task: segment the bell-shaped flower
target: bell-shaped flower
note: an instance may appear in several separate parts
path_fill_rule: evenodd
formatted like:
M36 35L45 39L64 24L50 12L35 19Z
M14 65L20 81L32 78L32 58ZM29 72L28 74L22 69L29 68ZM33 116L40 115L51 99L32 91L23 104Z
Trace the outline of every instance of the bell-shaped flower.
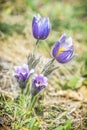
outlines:
M51 28L49 18L48 17L44 17L43 20L39 14L38 15L33 17L32 24L32 29L34 38L42 40L46 39L48 36Z
M42 74L39 75L35 74L33 78L31 89L31 94L34 96L39 93L42 89L46 87L48 84L47 79L48 81L47 77L46 77Z
M34 69L29 70L28 65L27 64L23 64L23 66L16 66L14 67L15 71L14 75L19 83L19 84L21 88L25 88L26 86L26 84L30 75L34 72Z
M52 55L58 62L64 64L62 63L66 63L70 61L70 59L71 61L74 56L74 47L72 43L72 38L71 37L67 38L66 39L66 34L64 33L61 37L57 43L55 43L52 49Z

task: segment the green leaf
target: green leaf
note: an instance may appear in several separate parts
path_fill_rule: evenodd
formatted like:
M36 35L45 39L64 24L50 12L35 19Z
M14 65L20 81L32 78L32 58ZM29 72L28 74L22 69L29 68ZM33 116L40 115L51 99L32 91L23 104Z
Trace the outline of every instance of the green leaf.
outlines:
M63 130L64 126L60 126L55 129L53 130Z
M76 88L77 84L78 80L79 82L80 72L77 72L72 78L69 82L68 85L70 88Z
M65 127L65 130L70 130L71 126L71 120L67 120Z
M69 120L71 119L67 120L65 125L63 127L62 125L57 127L58 128L53 129L56 130L70 130L71 128L71 120Z

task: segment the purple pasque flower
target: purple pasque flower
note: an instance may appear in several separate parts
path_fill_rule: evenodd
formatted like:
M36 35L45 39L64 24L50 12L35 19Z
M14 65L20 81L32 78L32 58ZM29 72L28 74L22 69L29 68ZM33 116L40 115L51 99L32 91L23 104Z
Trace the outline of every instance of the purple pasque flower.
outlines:
M74 56L74 47L72 43L72 38L71 37L67 38L66 39L66 34L64 33L60 38L58 42L54 44L53 48L52 49L52 54L53 56L58 62L64 64L62 63L66 63L69 62Z
M23 64L23 66L16 66L14 67L15 71L14 75L17 79L19 81L24 81L28 80L29 76L35 71L32 69L30 71L27 64Z
M39 14L38 15L33 17L32 25L32 29L34 38L42 40L46 39L48 37L51 27L50 22L48 17L44 17L43 20Z
M44 88L48 85L47 79L48 81L47 77L46 77L42 74L39 75L35 74L33 79L32 84L31 91L32 95L36 95L37 94Z

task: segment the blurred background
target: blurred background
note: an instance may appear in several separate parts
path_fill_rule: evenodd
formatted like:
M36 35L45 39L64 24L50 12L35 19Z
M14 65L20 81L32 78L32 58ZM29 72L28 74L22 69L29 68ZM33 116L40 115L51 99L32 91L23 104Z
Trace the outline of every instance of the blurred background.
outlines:
M33 16L39 13L42 17L49 16L52 28L49 37L45 40L40 41L40 45L38 49L38 54L43 56L42 60L46 60L46 59L51 57L51 49L53 45L65 31L67 36L71 36L73 40L73 43L75 47L75 52L77 55L72 62L62 65L55 62L55 64L61 67L56 71L53 74L49 81L49 85L44 91L43 98L44 96L44 104L42 108L42 102L39 104L38 113L41 113L41 119L43 118L45 125L48 124L47 130L51 128L51 129L55 128L55 123L57 127L58 126L64 123L64 117L61 112L67 112L67 116L65 116L65 120L71 118L73 122L73 126L72 130L87 130L87 34L87 0L0 0L0 92L2 92L1 89L7 91L13 92L15 86L15 82L11 80L13 71L13 65L21 65L27 62L27 58L26 57L31 51L34 47L36 41L32 34L32 20ZM54 124L50 123L55 120ZM62 114L62 119L59 121L61 117ZM16 90L15 92L14 96L16 94ZM17 88L18 91L18 85ZM11 73L10 71L11 68ZM48 113L48 118L47 116Z
M83 0L74 0L76 1L70 0L20 0L0 0L0 59L9 62L14 65L23 64L23 62L26 62L26 57L31 49L33 49L33 47L36 41L33 37L32 32L32 19L34 15L39 13L40 14L44 17L44 16L48 16L50 18L52 29L50 34L48 38L44 41L40 41L40 46L38 50L38 53L43 54L43 52L45 56L50 57L50 51L52 46L59 38L62 34L62 33L66 32L67 36L72 36L73 40L73 43L75 47L75 52L77 53L77 57L74 60L68 67L69 70L66 72L65 66L63 72L60 73L66 73L70 73L72 79L69 84L69 87L74 88L72 87L81 86L83 82L83 80L85 85L87 85L87 79L86 81L87 75L87 35L86 37L87 31L87 14L86 16L87 11L87 7L86 0L82 1ZM69 79L69 75L67 78L66 74L65 75L65 84L60 84L57 80L57 84L61 85L62 85L63 89L65 87ZM72 73L74 73L75 74L74 79ZM74 82L73 85L72 84L71 86L72 82ZM77 84L79 81L78 86Z

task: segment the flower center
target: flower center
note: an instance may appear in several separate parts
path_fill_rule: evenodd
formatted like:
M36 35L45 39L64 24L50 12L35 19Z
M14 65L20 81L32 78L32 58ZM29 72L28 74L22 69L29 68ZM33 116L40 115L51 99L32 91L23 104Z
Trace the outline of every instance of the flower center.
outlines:
M61 52L65 51L65 48L61 47L60 47L57 52L56 55L57 57Z
M38 85L42 86L42 83L39 81L37 81Z
M59 54L64 51L65 51L65 48L61 47L60 47L57 53L58 54Z

